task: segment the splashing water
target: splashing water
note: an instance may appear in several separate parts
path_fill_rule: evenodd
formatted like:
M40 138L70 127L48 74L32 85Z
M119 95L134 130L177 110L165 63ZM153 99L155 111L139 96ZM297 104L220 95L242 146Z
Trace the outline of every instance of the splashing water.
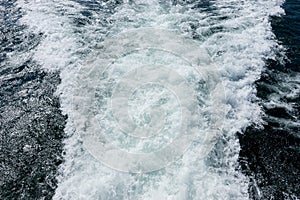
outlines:
M248 1L226 0L188 2L184 1L127 1L123 3L116 1L53 1L33 2L19 1L19 5L28 13L21 20L37 31L45 32L46 37L34 52L34 57L46 70L60 70L62 82L57 92L61 100L63 112L69 116L65 131L68 137L65 141L65 161L61 166L58 186L54 199L248 199L248 179L237 170L237 161L239 150L239 143L234 134L253 122L260 123L260 107L251 101L255 99L254 82L259 76L264 65L264 59L275 57L274 49L278 46L271 31L268 16L282 13L279 2L267 1Z

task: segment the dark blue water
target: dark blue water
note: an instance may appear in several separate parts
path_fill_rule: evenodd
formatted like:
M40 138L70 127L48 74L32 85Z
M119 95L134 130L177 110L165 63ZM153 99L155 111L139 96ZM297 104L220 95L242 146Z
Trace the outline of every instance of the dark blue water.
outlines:
M62 115L58 97L53 95L60 80L58 73L45 72L31 57L28 51L35 48L43 37L43 33L38 34L24 31L27 27L20 24L19 20L23 14L21 10L16 7L15 1L9 1L1 0L0 5L0 152L0 199L51 199L56 188L56 183L57 170L62 161L64 132L63 132L66 116ZM283 6L287 15L270 19L274 33L281 44L286 47L286 57L278 56L277 60L266 60L266 68L261 77L256 83L257 95L260 99L259 103L266 114L264 118L266 123L263 127L249 126L239 137L241 145L240 162L243 172L251 178L249 192L252 199L291 199L300 198L300 133L299 120L300 96L299 89L300 58L300 0L287 0ZM79 26L84 26L88 22L89 12L84 12L81 17L74 17L74 22ZM198 6L203 7L203 11L213 9L210 1L199 1ZM116 1L107 5L113 10L122 1ZM95 0L92 5L81 4L101 10L99 4ZM19 59L11 59L12 55ZM269 102L275 102L271 106Z
M57 73L48 73L44 71L32 60L30 56L24 56L24 60L13 56L12 62L8 60L11 55L24 55L29 50L34 48L38 45L43 34L35 34L22 31L27 28L19 24L19 20L23 13L15 5L15 1L1 1L0 4L0 199L51 199L56 187L56 171L58 166L62 161L62 148L63 130L66 117L61 114L60 109L59 99L53 96L56 86L61 81Z
M287 0L283 6L287 15L280 17L273 17L271 20L273 31L278 39L286 48L287 56L284 60L285 64L279 63L280 57L278 54L278 60L274 61L268 60L266 69L256 84L258 97L261 98L261 104L266 114L263 119L268 123L262 128L250 127L246 130L244 135L240 135L240 141L242 148L240 155L240 163L244 168L244 172L253 178L253 185L249 189L251 194L254 199L291 199L300 198L300 129L299 125L300 107L299 75L300 69L300 1L296 0ZM276 101L276 106L268 106L271 101ZM257 185L261 193L260 198L255 184ZM290 110L286 108L286 105L290 106ZM293 95L289 94L296 93Z

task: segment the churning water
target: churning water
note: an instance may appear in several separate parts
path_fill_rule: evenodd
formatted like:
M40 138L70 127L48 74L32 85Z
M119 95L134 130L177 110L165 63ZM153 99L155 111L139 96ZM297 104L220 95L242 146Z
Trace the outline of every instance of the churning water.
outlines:
M47 178L53 182L51 189L43 186L43 190L36 193L36 197L40 198L54 195L53 199L205 199L245 199L263 197L255 180L241 172L239 160L240 144L236 133L242 133L250 126L258 128L264 124L263 110L258 98L256 83L264 71L267 61L285 59L285 50L272 31L270 16L279 17L285 13L281 6L284 1L264 0L237 0L189 1L131 0L125 1L37 0L33 1L19 0L9 5L5 1L1 6L7 10L3 18L17 18L16 32L27 37L31 35L30 44L21 50L12 49L3 56L3 65L11 66L18 65L26 60L44 73L47 78L36 86L36 90L46 90L52 87L51 93L38 97L61 102L49 108L48 119L59 119L53 124L60 124L58 129L48 128L61 136L48 140L57 142L55 147L50 145L49 156L55 155L58 161L49 160L48 166L60 166L49 170L52 174L36 184L42 184ZM19 145L23 152L34 153L43 142L37 142L37 146L25 141ZM295 75L288 78L296 89L287 94L292 98L299 94L299 76ZM274 108L274 104L279 101L277 96L273 96L271 101L264 104L267 108ZM4 116L10 117L18 112L13 108L14 112L7 107ZM27 87L20 91L20 95L28 93ZM15 15L19 7L24 14ZM63 163L59 155L63 147ZM5 75L4 81L9 80L9 75ZM11 168L9 173L16 173ZM63 134L64 119L66 122ZM38 105L37 110L44 105ZM248 190L251 185L254 189Z

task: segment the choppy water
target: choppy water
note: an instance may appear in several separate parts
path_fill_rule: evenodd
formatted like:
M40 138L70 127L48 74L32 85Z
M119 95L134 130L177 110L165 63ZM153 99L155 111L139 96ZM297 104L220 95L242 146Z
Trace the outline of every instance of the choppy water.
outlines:
M0 67L0 105L0 178L0 199L34 199L52 196L56 187L57 181L55 177L57 169L62 160L62 150L63 130L66 118L61 113L59 109L59 98L52 95L60 81L58 72L47 72L41 69L41 66L32 59L32 54L28 51L35 48L43 38L42 34L28 31L26 27L18 22L24 13L20 9L16 7L15 1L1 1L0 6Z
M281 17L271 17L272 28L280 44L285 47L286 57L278 55L279 59L275 61L269 60L261 77L256 83L257 91L257 95L261 100L261 104L265 113L264 118L265 123L262 128L248 127L244 135L240 137L242 150L240 154L242 163L246 161L245 170L247 174L251 174L256 181L259 191L252 189L253 196L257 198L268 199L272 198L277 199L299 199L299 159L299 135L299 84L300 78L299 73L300 69L299 54L300 54L299 47L300 42L299 37L300 31L299 16L299 1L287 0L283 6L286 14ZM284 63L278 62L283 59Z
M253 1L224 0L204 1L150 1L145 0L127 1L62 1L54 0L20 1L2 1L0 5L1 19L1 67L0 71L1 89L1 158L0 199L201 199L299 199L299 99L299 17L297 1L287 1L281 9L282 1L261 0ZM105 134L120 148L129 152L145 152L152 151L176 138L177 123L180 119L178 106L199 111L195 124L187 124L187 132L192 130L196 133L191 145L180 158L169 164L164 168L147 173L124 173L123 161L105 158L103 163L95 153L94 141L85 139L86 135L97 133ZM138 83L134 78L139 74L145 80L153 80L153 75L169 81L168 90L154 84L142 85L129 99L128 105L134 114L133 119L144 125L148 123L149 114L142 115L135 110L146 110L158 106L166 110L167 128L163 129L163 134L150 141L138 142L134 139L127 139L118 131L110 114L108 100L117 97L112 94L120 77L127 73L129 78L120 85ZM145 67L130 77L131 70L139 66L164 66L184 77L184 83L179 81L174 73L172 81L165 77L163 68L155 69L157 73L148 77L146 72L154 69ZM185 84L193 91L200 107L190 107ZM161 121L156 108L152 120ZM194 115L188 115L187 122L194 122ZM102 70L107 71L108 76L101 77ZM158 92L161 99L156 100ZM157 163L156 156L152 163Z

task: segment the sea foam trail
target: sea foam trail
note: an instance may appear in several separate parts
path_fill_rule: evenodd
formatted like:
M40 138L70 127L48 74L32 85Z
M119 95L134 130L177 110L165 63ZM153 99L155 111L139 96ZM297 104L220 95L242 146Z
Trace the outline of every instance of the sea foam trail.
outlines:
M251 123L261 123L260 114L260 107L254 102L256 98L253 83L258 79L263 68L265 59L274 59L277 45L268 20L269 16L284 13L280 7L281 2L275 3L271 0L257 1L219 0L208 2L206 5L200 1L187 3L183 1L129 1L120 4L116 1L99 2L93 1L40 1L19 1L19 5L27 12L21 21L28 25L35 31L45 32L45 37L40 46L33 50L35 60L48 70L60 70L62 81L57 92L60 98L63 112L68 115L68 119L65 131L68 137L65 141L65 161L61 166L58 186L54 199L248 199L248 179L239 172L237 160L239 151L239 143L235 136L236 132L240 132ZM205 112L212 113L218 108L220 113L226 112L218 131L214 130L205 144L195 141L184 154L182 158L162 169L154 172L137 174L119 172L104 165L100 162L84 147L78 124L81 124L88 109L84 110L89 94L82 93L82 110L75 106L81 94L77 89L82 80L78 80L89 66L94 67L95 61L103 49L102 42L121 33L139 28L150 28L173 30L180 35L189 38L193 38L198 45L207 49L220 76L213 86L222 83L225 96L219 95L217 91L211 91ZM119 61L119 64L137 64L148 59L149 52L141 52ZM161 55L154 52L152 57L156 62L165 64ZM180 61L170 57L174 65L186 66ZM208 131L210 122L205 120L203 127ZM179 68L180 73L185 73L185 68ZM102 103L99 109L108 109ZM202 72L203 76L210 75Z

